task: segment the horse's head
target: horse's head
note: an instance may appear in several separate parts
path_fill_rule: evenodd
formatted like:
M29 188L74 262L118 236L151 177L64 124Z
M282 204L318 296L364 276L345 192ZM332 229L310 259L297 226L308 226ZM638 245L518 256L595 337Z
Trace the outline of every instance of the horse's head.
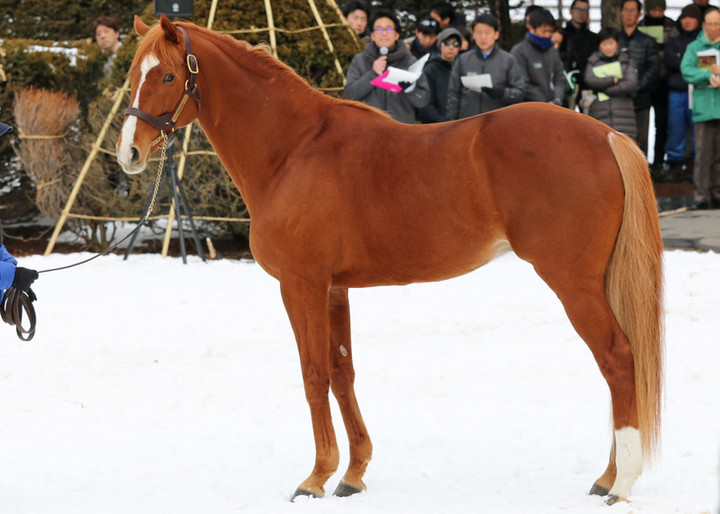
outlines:
M127 110L120 137L117 143L117 160L125 172L130 174L139 173L145 169L149 157L162 143L164 135L172 138L175 130L188 124L196 117L199 109L199 96L196 84L198 70L196 58L192 53L187 32L162 15L159 24L150 28L136 15L134 28L143 39L140 44L129 72L131 84L131 105Z

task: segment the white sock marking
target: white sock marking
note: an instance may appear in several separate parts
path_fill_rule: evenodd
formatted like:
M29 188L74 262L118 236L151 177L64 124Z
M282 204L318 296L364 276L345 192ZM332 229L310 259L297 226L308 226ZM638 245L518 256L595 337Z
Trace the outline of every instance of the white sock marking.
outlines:
M629 498L632 487L642 472L643 466L642 445L640 433L637 429L630 427L625 427L615 431L617 476L614 484L609 493L620 498Z

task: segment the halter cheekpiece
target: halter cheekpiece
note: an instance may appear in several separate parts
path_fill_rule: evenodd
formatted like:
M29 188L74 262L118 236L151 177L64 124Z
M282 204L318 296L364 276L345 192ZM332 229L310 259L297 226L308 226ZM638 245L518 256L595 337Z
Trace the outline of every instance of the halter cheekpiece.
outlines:
M151 147L167 136L169 142L174 138L175 132L175 126L189 98L192 97L200 106L200 95L197 86L197 77L199 70L197 60L195 56L192 52L190 40L186 30L179 26L175 27L183 33L185 42L185 58L187 69L187 78L185 82L185 90L182 97L173 111L163 114L158 117L152 115L140 109L133 107L128 107L125 112L126 115L133 115L143 120L157 128L161 131L161 135L151 143Z

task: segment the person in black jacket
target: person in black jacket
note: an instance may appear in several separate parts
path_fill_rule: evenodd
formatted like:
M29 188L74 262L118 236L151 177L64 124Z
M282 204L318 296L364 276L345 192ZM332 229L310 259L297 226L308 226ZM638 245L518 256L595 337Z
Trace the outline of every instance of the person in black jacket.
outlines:
M430 90L430 100L427 106L418 109L417 119L423 123L432 123L445 121L446 108L448 95L448 85L453 64L460 52L462 34L456 29L451 27L444 30L439 34L437 45L439 49L439 53L433 55L423 69L423 73L427 79Z
M575 71L580 72L575 75L581 90L585 88L583 81L584 71L586 67L588 59L598 47L597 34L589 30L588 26L589 12L589 2L586 0L573 0L570 10L571 16L571 20L565 25L564 38L560 48L560 53L565 69L569 73Z
M637 67L638 77L638 84L634 102L637 125L637 142L641 150L647 155L648 151L649 116L651 104L651 90L656 84L660 77L660 59L657 45L654 38L638 30L638 24L642 11L642 3L638 0L623 0L621 14L622 27L619 37L619 44L621 49L626 49Z
M665 149L667 156L668 165L663 174L665 179L671 181L692 177L692 161L694 157L694 140L692 114L689 104L688 84L683 78L680 68L682 58L689 43L696 39L701 29L702 14L699 8L692 3L683 8L677 22L678 35L667 40L665 44L664 60L668 74L667 83L669 88L668 117L668 135ZM686 163L686 148L689 150ZM688 133L690 138L688 146Z

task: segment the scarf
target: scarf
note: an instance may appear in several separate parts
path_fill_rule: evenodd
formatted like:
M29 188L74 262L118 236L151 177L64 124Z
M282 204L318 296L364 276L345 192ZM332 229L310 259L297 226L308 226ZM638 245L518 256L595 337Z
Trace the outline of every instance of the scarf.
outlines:
M540 50L543 52L550 48L553 44L551 37L546 37L548 38L538 36L529 32L528 31L528 36L530 40L540 47Z

